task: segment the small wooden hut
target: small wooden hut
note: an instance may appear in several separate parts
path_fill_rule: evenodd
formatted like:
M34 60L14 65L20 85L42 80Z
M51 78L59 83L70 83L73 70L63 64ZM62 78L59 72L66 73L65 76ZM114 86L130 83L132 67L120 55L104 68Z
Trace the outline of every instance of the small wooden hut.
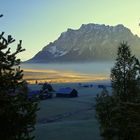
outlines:
M77 97L78 95L78 91L75 89L73 89L69 87L65 88L61 88L57 91L56 92L56 97Z

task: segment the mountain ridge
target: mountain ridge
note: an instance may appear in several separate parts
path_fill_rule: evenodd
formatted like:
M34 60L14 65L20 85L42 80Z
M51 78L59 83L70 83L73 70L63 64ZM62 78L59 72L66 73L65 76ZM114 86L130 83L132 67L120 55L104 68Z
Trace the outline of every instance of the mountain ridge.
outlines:
M130 29L121 24L119 24L115 26L111 26L103 24L96 24L90 23L88 24L82 24L80 28L78 29L71 29L69 28L58 37L58 39L53 42L51 42L47 45L31 59L26 62L49 62L47 63L56 62L76 62L104 60L110 60L114 59L116 55L117 47L118 46L120 42L124 41L128 42L129 45L132 46L132 50L135 55L140 58L140 54L138 53L140 50L140 38L136 35L133 34Z

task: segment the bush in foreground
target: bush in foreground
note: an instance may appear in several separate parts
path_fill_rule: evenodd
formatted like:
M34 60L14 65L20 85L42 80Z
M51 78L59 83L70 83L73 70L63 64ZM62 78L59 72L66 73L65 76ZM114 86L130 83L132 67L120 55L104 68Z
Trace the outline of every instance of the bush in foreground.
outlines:
M100 129L101 135L102 136L104 140L139 140L140 138L140 64L138 60L135 56L132 56L129 46L125 43L124 42L119 45L118 52L116 62L114 66L111 71L112 93L112 95L109 95L108 90L104 89L101 94L96 97L96 109L97 117L99 121L100 125Z

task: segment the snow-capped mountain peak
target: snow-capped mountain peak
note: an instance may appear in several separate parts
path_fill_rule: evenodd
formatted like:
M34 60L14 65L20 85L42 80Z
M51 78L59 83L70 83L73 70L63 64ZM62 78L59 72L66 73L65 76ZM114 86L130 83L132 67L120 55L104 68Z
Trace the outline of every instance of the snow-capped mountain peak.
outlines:
M117 47L121 41L127 41L132 47L133 52L139 57L140 45L140 38L137 36L132 34L132 32L127 28L123 26L125 25L119 24L115 26L111 26L102 24L95 24L91 23L89 24L82 24L80 28L75 30L73 29L69 29L61 34L59 38L53 42L44 47L44 48L31 59L27 62L52 62L75 61L73 62L82 61L86 61L105 60L109 60L113 59L116 55Z

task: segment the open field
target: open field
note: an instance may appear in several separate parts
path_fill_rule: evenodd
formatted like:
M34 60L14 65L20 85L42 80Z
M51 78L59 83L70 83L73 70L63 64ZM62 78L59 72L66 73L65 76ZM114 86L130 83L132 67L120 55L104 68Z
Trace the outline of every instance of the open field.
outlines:
M94 107L95 103L95 98L96 94L102 92L100 91L102 90L97 87L98 86L93 84L93 87L87 87L89 88L83 87L79 87L78 84L70 84L66 83L68 84L57 84L53 85L54 89L56 90L60 87L71 87L77 89L79 93L79 97L75 98L56 98L55 96L51 99L44 100L40 102L39 107L40 107L40 111L38 113L36 129L35 133L36 139L37 140L89 140L99 140L101 139L99 133L99 126L95 116L95 111ZM40 88L42 86L38 86L32 85L30 88L35 90Z

